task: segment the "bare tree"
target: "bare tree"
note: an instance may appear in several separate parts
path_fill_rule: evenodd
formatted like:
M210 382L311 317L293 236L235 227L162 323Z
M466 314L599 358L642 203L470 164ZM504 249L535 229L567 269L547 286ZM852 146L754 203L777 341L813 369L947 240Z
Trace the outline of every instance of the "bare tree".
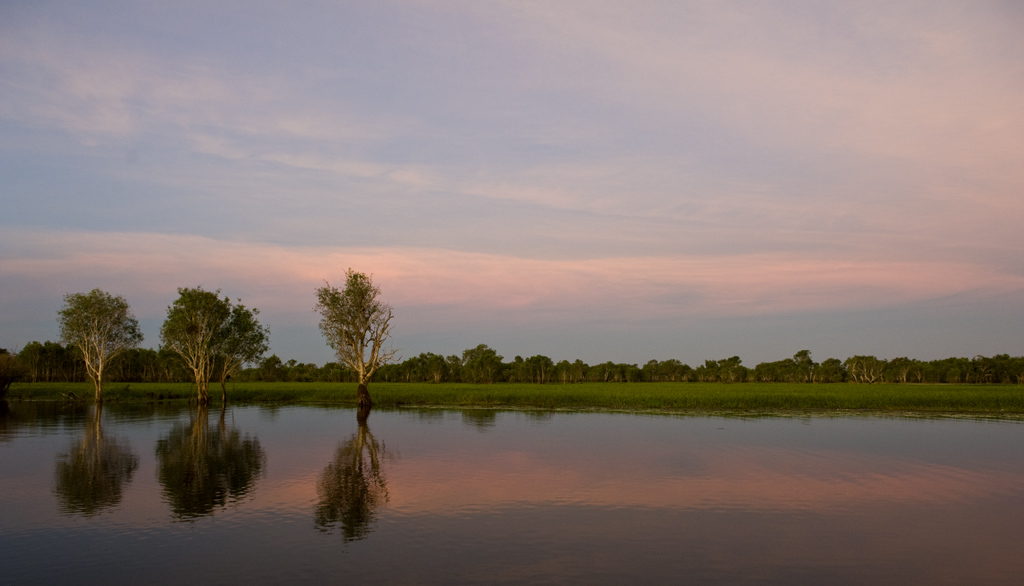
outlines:
M68 294L64 296L64 306L58 313L62 341L67 345L74 345L82 355L88 375L95 385L95 402L102 402L102 384L104 367L126 350L136 347L144 338L126 299L121 296L113 296L99 289L95 289L88 293Z
M392 307L380 300L380 289L373 284L370 276L347 269L345 288L340 290L326 282L324 286L317 289L318 302L314 309L321 314L320 328L329 346L336 351L339 361L349 365L359 376L358 403L361 407L373 405L367 389L368 381L375 371L396 355L396 350L383 346L390 336L390 322L393 316Z

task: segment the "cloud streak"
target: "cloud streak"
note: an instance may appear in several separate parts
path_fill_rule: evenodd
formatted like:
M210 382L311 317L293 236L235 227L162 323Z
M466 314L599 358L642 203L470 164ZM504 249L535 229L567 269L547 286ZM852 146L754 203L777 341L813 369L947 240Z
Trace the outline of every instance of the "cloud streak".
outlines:
M1024 277L969 263L888 261L824 258L786 253L659 257L610 257L558 260L413 247L289 247L255 243L220 241L195 236L136 233L89 233L65 234L23 232L4 236L4 249L25 249L29 254L5 254L0 260L5 298L28 300L38 291L98 287L131 293L148 312L160 307L176 287L200 285L239 295L269 311L288 312L305 309L315 287L325 280L339 282L348 267L374 274L389 301L398 308L432 306L448 308L450 319L499 311L526 315L579 319L589 313L619 320L687 315L738 316L810 311L840 311L901 304L962 294L995 294L1024 289Z
M269 311L292 311L323 278L338 279L347 266L376 274L395 305L435 316L529 324L601 315L616 323L671 317L724 318L878 310L956 296L978 304L989 295L1019 292L1024 248L1017 219L1024 216L1024 114L1017 104L1024 91L1024 47L1012 9L996 4L966 10L957 2L888 5L722 6L671 2L431 3L400 1L369 6L266 3L238 15L228 5L142 6L113 3L106 13L59 2L61 10L22 6L0 18L0 145L3 308L12 316L41 315L66 290L97 286L136 294L157 315L176 287L201 283L258 299Z

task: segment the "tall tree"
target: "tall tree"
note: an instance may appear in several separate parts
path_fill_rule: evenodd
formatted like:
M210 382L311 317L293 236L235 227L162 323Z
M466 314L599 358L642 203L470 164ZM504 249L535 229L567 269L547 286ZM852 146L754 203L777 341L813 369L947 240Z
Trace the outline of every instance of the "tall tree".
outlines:
M95 289L88 293L65 294L63 308L58 312L61 338L65 344L75 346L82 355L87 373L95 387L95 402L102 402L102 385L104 368L116 357L127 350L135 347L144 339L137 322L125 297L112 295L99 289Z
M354 271L350 268L346 274L346 282L343 290L326 283L316 291L318 302L314 309L321 314L320 328L329 346L335 350L340 362L347 364L359 375L358 404L362 407L373 406L367 387L370 378L377 369L387 363L398 351L383 346L390 336L390 323L393 316L392 308L380 299L380 289L374 285L370 276Z
M860 355L856 355L847 359L844 364L849 375L855 382L871 384L877 382L884 382L884 372L888 362L871 355L864 356Z
M544 384L547 383L551 374L555 370L555 365L551 358L543 355L535 355L524 360L530 369L531 382Z
M197 398L200 405L209 404L209 382L213 372L214 362L225 336L225 325L231 315L231 304L229 298L219 298L220 290L211 293L199 287L195 288L178 288L179 296L168 309L167 317L161 329L161 342L164 347L169 348L178 354L191 372L197 386Z
M423 367L426 375L430 377L435 383L440 383L446 371L446 365L444 357L441 355L430 353L421 354L423 361Z
M810 350L803 349L796 353L793 358L793 362L798 373L801 378L800 382L804 382L811 383L815 382L815 370L818 365L812 358Z
M472 378L474 383L494 383L502 367L502 361L503 357L498 354L486 344L479 344L477 347L463 351L462 360L465 370Z
M219 349L221 369L219 378L222 391L222 401L226 401L226 379L238 371L243 364L258 362L269 348L268 340L269 336L269 330L260 324L256 317L259 313L258 308L248 309L240 302L231 308L230 316L223 326L222 339Z

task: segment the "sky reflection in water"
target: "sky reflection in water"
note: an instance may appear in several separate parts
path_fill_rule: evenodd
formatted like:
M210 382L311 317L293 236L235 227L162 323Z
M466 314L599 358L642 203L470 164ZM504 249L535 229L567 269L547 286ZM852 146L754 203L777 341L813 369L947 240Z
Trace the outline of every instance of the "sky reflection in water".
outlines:
M233 407L196 414L178 406L106 406L101 413L56 405L14 403L0 414L0 561L11 583L240 582L407 581L415 583L619 583L626 582L797 583L1016 582L1024 568L1020 528L1024 519L1023 425L1013 422L878 418L744 419L609 414L416 410L375 411L363 422L352 409L301 407Z

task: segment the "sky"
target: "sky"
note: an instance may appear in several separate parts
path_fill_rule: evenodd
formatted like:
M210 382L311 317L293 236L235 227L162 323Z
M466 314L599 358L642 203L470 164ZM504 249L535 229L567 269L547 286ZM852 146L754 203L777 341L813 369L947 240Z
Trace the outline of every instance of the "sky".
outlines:
M143 328L145 347L159 347L159 327L179 287L203 286L256 308L271 332L272 353L319 365L334 358L318 329L314 291L325 282L342 285L347 268L370 274L394 310L394 345L403 359L424 352L452 354L485 342L501 354L636 363L674 358L693 365L738 354L749 367L809 349L817 360L861 354L925 359L1024 352L1024 27L1024 7L1018 2L813 2L731 3L663 1L207 1L0 1L0 347L16 350L30 341L58 340L57 314L64 295L99 288L128 299Z

